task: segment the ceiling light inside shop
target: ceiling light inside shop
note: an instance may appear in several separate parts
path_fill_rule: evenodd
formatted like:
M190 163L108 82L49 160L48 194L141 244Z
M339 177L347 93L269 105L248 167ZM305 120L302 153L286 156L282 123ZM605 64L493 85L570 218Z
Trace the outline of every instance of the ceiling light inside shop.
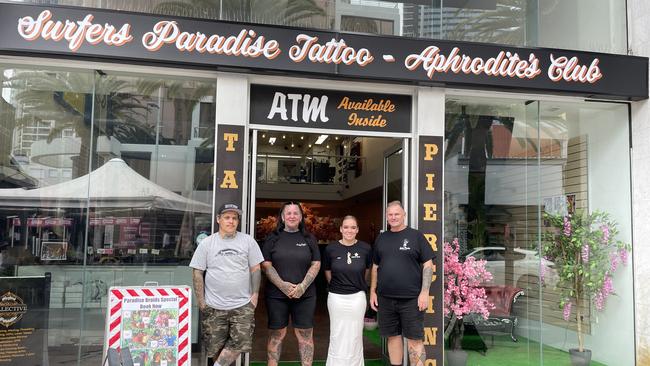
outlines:
M299 156L281 155L269 154L265 155L257 155L261 157L272 158L291 159L301 159L301 157Z
M286 139L286 135L283 135L282 138L285 139Z
M266 135L264 134L262 134L262 138L266 138Z
M303 140L304 140L304 136L301 136L300 139Z
M276 143L276 138L274 137L270 137L269 139L269 143L270 145L274 145L275 141Z
M328 145L326 145L326 148L329 149L331 147Z
M316 141L315 144L317 145L321 145L328 137L328 135L320 135Z

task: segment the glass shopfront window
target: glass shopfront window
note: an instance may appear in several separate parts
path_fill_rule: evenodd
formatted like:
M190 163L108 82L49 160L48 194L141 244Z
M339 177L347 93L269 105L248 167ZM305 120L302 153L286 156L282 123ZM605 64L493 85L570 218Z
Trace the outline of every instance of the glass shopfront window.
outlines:
M211 233L216 82L163 76L145 76L104 72L43 69L4 65L2 99L0 103L0 223L1 276L11 279L50 274L47 342L50 364L65 364L77 358L78 351L86 364L101 364L108 290L112 286L140 286L149 280L164 285L191 285L191 273L188 264L199 237ZM197 322L193 320L195 343Z
M305 27L309 28L372 34L492 43L519 46L560 48L623 54L627 54L626 17L626 3L622 0L441 0L384 1L364 0L188 0L180 1L148 0L144 1L116 0L81 1L77 0L39 0L29 3L80 6L209 19Z
M593 273L596 253L610 229L599 225L567 227L566 221L559 235L552 227L552 218L569 219L600 211L608 214L617 224L617 239L631 244L631 209L628 110L626 104L575 102L545 102L449 96L446 103L445 199L445 241L458 238L461 261L482 260L493 279L479 285L494 306L486 320L472 313L462 319L465 329L462 346L468 353L471 364L489 364L546 365L569 364L569 349L578 347L578 317L585 348L592 351L592 365L634 365L634 331L632 266L617 251L605 252L605 271L611 282L591 284L582 270L575 275L596 288L593 297L585 294L573 300L569 291L575 278L568 276L567 261L549 249L549 234L575 238L583 230L598 231L599 243L579 244L578 261L585 265L585 272ZM563 244L567 252L570 248L564 241L553 239ZM616 296L608 296L612 286Z

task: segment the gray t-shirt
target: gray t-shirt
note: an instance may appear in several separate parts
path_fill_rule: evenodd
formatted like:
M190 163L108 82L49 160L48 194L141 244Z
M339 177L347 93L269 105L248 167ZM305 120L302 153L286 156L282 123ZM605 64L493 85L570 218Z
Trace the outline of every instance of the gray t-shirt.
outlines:
M191 260L190 267L200 270L206 271L205 280L205 300L207 305L213 308L221 310L228 310L240 307L248 303L252 297L251 286L250 268L262 262L263 258L260 248L251 236L237 231L235 237L224 239L216 232L200 242Z

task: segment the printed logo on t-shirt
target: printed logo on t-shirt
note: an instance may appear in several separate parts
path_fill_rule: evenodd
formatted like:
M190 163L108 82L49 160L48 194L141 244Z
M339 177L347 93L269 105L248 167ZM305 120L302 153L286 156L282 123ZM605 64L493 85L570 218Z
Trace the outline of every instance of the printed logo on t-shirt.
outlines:
M237 250L233 249L221 249L217 254L217 256L235 256L242 255L243 253Z
M305 242L301 243L297 243L296 246L300 247L304 247L307 246L307 243L303 243Z
M360 255L356 252L353 254L349 252L347 252L347 264L351 264L352 263L352 259L360 259Z
M404 239L403 243L401 247L398 249L404 251L412 249L408 246L409 242L408 239Z

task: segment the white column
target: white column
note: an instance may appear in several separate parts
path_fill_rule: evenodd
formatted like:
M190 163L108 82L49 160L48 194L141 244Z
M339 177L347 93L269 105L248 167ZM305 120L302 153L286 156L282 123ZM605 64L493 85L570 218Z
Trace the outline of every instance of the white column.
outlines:
M650 364L650 288L646 282L650 277L650 246L646 244L650 234L650 225L646 225L650 220L650 107L647 100L632 103L631 117L632 121L632 191L633 249L635 289L636 347L638 365ZM650 4L647 0L628 0L628 44L632 54L639 56L650 56Z
M249 105L248 100L248 81L246 75L228 74L220 74L217 81L216 102L216 124L246 125Z
M418 172L418 151L419 143L416 137L421 135L430 136L444 136L445 124L445 93L443 89L427 87L418 88L415 100L416 110L416 117L415 124L416 138L411 145L412 153L412 161L411 172ZM413 224L417 222L417 214L418 190L418 183L416 179L411 179L410 183L411 201L409 208L408 217L413 218L408 221Z
M215 168L218 157L216 153L217 126L220 124L246 126L248 121L249 99L249 93L248 80L245 75L233 74L219 74L217 81L216 98L215 155ZM243 191L242 204L243 214L241 218L242 228L246 228L245 224L249 213L246 206L247 202L246 192L248 191L248 186L249 174L248 169L243 169L244 173L242 180L242 193ZM248 166L248 154L246 153L249 149L248 129L246 130L244 138L244 167ZM214 191L216 194L216 186ZM214 210L218 209L215 206Z

